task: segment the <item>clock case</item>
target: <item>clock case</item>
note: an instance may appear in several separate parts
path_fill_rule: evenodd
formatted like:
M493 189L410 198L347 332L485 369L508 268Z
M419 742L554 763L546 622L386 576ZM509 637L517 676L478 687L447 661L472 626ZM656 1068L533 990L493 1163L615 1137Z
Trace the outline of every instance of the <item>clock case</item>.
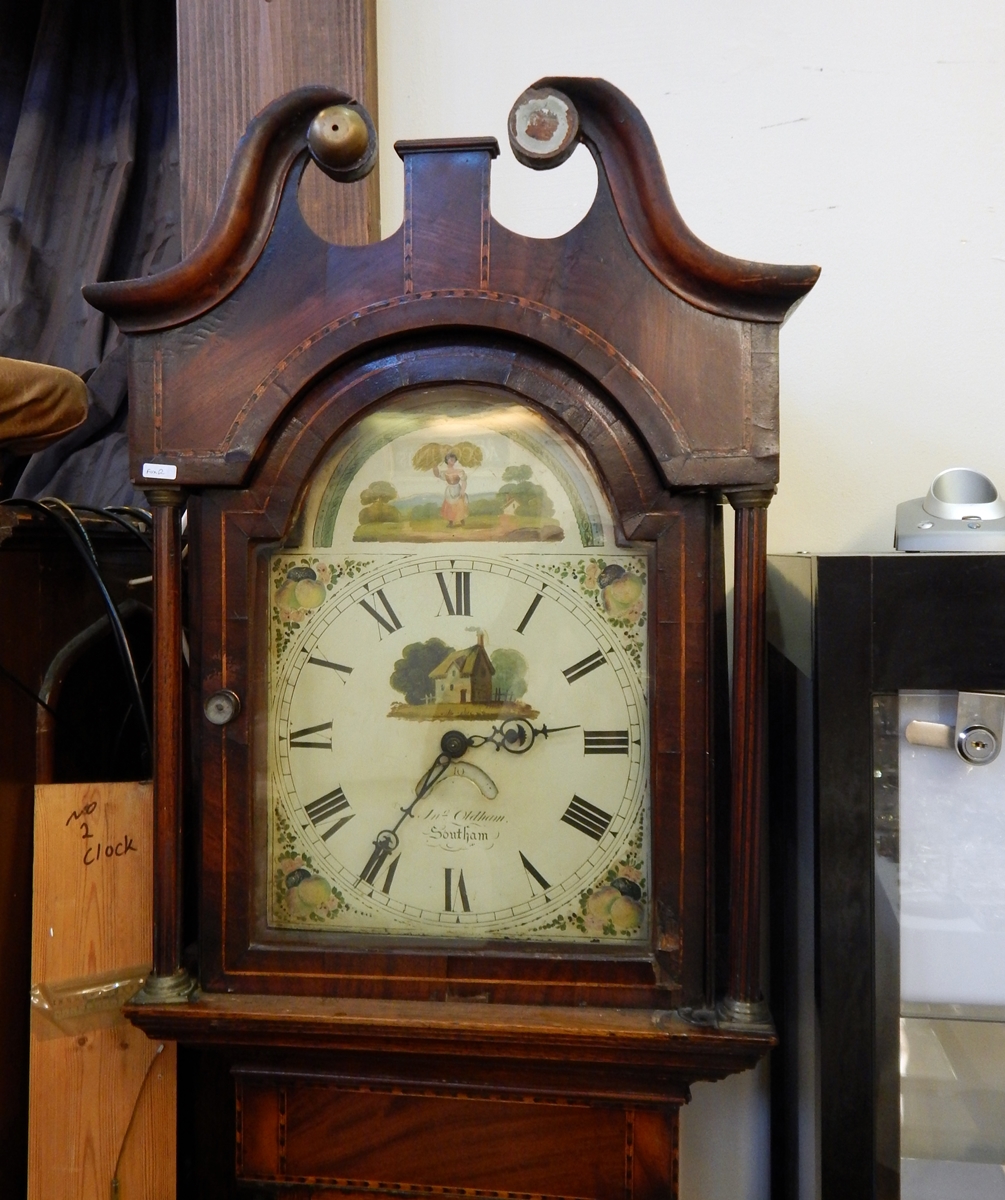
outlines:
M763 615L766 510L778 471L778 330L815 281L818 268L769 266L730 258L705 246L688 230L674 206L652 136L631 101L603 80L543 79L520 100L561 96L575 118L564 144L544 155L527 154L510 117L511 142L520 160L539 169L558 165L582 141L597 164L597 196L584 220L559 238L534 240L494 221L488 199L493 137L397 143L405 178L403 226L382 241L368 246L331 246L307 228L297 203L298 182L309 161L308 128L317 111L352 99L328 87L301 88L266 107L239 143L214 222L182 264L150 279L90 285L84 294L129 336L131 474L151 499L156 535L155 967L132 1017L149 1032L189 1040L308 1044L322 1027L322 997L345 999L365 1024L368 1002L490 1001L540 1012L542 1006L586 1006L603 1028L625 1009L685 1010L695 1024L673 1018L652 1050L652 1023L642 1022L646 1052L673 1062L679 1082L750 1066L772 1041L759 987L759 834L763 779ZM287 535L312 472L336 438L360 415L412 389L465 382L497 388L538 411L584 447L609 498L624 545L649 550L652 814L652 941L648 948L461 944L298 936L266 928L254 911L254 855L266 853L259 803L265 754L266 554ZM721 503L726 496L737 512L731 773ZM182 860L182 724L191 730L199 851ZM182 963L182 882L198 892L198 993ZM189 512L188 608L192 686L183 694L180 509ZM203 701L221 688L234 691L243 705L237 720L218 728L203 717ZM269 997L296 1004L295 1034Z

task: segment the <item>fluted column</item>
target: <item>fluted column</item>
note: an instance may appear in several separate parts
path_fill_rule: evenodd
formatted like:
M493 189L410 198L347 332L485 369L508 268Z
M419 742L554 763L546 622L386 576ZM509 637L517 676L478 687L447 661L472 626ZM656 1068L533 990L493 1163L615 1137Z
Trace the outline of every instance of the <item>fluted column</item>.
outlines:
M160 488L147 491L154 522L153 596L154 600L153 710L154 889L153 902L154 937L153 972L135 1001L139 1003L166 1003L187 1000L194 984L182 965L182 836L183 724L181 514L187 496L178 488Z
M766 552L767 512L774 490L749 488L726 493L735 513L735 538L732 700L732 761L728 991L722 1005L723 1015L734 1021L763 1022L770 1016L760 989L761 925L761 840L766 784L766 617Z

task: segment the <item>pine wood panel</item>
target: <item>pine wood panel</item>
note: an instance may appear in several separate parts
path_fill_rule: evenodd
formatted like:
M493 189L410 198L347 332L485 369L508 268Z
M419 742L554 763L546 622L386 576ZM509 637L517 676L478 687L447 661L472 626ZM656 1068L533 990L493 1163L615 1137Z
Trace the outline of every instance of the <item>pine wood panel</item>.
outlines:
M64 1033L43 1018L32 1015L29 1118L29 1200L107 1200L117 1174L120 1196L142 1196L146 1200L172 1200L175 1193L175 1045L148 1039L120 1017L114 1024ZM151 960L152 797L149 783L47 785L36 787L32 951L32 982L50 984L148 966Z
M377 121L375 0L178 0L179 110L183 248L188 254L206 231L215 210L235 145L250 121L265 105L294 88L317 83L331 84L354 95ZM311 229L330 242L357 245L379 238L378 174L352 184L334 184L311 164L305 175L300 204Z

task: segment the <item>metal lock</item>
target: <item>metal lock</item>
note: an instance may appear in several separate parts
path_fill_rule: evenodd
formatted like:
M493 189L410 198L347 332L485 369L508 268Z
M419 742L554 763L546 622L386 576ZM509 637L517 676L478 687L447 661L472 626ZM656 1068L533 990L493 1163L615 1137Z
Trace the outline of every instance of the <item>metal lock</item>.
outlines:
M208 721L214 725L221 726L228 724L238 716L241 710L240 698L232 690L224 689L215 692L207 698L204 704L204 713Z
M992 761L998 752L998 741L993 733L984 726L974 726L961 731L957 735L957 748L962 757L970 762L981 764Z
M910 744L944 748L954 748L965 761L974 765L986 765L996 758L1000 750L1005 719L1005 695L996 693L981 693L959 692L955 728L938 722L910 721L905 730L905 737Z

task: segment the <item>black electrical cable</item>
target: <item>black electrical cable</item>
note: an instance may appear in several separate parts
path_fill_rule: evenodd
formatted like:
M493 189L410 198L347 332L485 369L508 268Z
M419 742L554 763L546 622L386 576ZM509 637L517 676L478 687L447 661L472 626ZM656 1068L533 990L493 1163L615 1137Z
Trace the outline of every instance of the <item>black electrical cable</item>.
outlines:
M119 652L123 667L131 684L149 750L153 755L153 743L150 725L133 657L120 615L104 583L96 553L83 525L68 504L58 497L44 497L39 506L58 520L78 549L100 592L108 613L114 638ZM67 513L67 519L65 523L49 505L53 504Z
M133 712L135 705L131 702L127 707L112 746L110 754L111 761L115 760L120 744L129 720ZM153 663L149 663L141 679L141 684L145 683L151 672Z
M100 511L107 513L121 514L125 516L130 516L144 524L148 528L153 529L153 518L151 513L138 507L125 505L121 506L108 506Z
M27 685L0 663L0 674L21 691L28 696L39 706L51 715L54 719L58 719L55 711L44 701Z
M53 511L53 506L57 507L65 513L70 526L84 544L91 560L95 567L99 566L97 556L88 534L83 525L70 506L59 497L43 497L42 503L49 511Z
M138 539L148 551L153 552L152 540L129 521L112 509L104 509L83 505L76 504L72 506L73 512L83 512L97 515L106 520L114 522Z
M70 512L72 523L42 501L22 499L14 500L0 500L0 505L8 507L21 507L42 513L57 524L67 536L85 564L99 590L107 612L120 658L134 695L149 750L153 755L153 741L147 712L133 658L120 616L101 575L97 560L86 534L78 519ZM68 508L62 500L56 500L59 507Z

